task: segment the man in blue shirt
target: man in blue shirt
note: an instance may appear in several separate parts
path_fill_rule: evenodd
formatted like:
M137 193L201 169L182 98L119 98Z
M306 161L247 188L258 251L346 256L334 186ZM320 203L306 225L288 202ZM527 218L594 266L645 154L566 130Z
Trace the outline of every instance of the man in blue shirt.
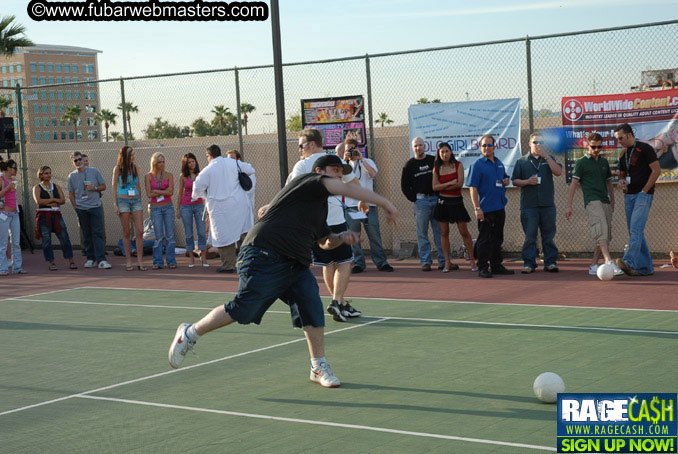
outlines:
M503 241L503 232L505 221L505 207L507 203L505 187L509 184L509 178L503 164L494 154L496 143L493 135L487 134L480 139L480 148L483 156L472 164L469 171L469 180L468 184L475 213L478 223L479 235L476 243L479 277L490 278L494 275L512 275L515 271L506 269L502 264L501 248Z
M554 184L553 177L562 175L562 169L552 156L547 155L542 146L542 140L538 133L532 133L529 138L530 152L517 161L513 171L512 180L514 186L521 188L521 222L525 235L525 239L522 250L522 258L524 262L522 273L527 274L534 272L537 267L536 256L536 244L538 231L541 231L542 245L542 251L544 255L544 270L548 272L558 272L557 262L558 250L554 240L556 232L556 208L554 198Z

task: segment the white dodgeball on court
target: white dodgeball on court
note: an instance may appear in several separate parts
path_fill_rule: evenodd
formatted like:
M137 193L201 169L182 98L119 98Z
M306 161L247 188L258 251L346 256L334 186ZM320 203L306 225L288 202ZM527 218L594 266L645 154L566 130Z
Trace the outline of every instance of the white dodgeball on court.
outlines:
M561 377L555 373L551 372L544 372L535 379L533 386L533 390L537 398L544 403L555 403L557 400L557 393L564 393L565 389L565 384Z
M610 263L605 263L605 264L598 266L596 273L598 278L603 281L611 281L614 277L614 266Z

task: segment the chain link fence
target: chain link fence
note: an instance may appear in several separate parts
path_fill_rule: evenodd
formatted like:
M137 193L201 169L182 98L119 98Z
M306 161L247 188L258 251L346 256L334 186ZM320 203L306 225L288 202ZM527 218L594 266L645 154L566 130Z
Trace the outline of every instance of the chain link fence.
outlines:
M397 251L403 242L417 242L413 208L400 191L400 170L410 155L407 112L409 105L426 101L449 102L509 98L521 98L522 151L527 151L527 137L532 130L559 125L561 96L624 93L641 84L641 71L678 69L678 55L669 48L678 33L678 20L622 28L519 39L332 60L285 64L283 69L289 169L300 158L295 144L301 124L300 99L365 95L369 130L368 153L379 168L374 189L395 202L402 215L397 226L381 223L385 248ZM165 154L168 170L178 176L182 154L192 152L205 167L205 146L216 142L224 151L238 148L257 171L256 208L270 201L281 186L277 149L274 77L271 65L167 75L149 76L48 86L0 87L0 95L35 99L54 91L57 99L72 86L86 85L88 91L96 90L96 103L84 101L65 101L83 106L80 124L72 125L75 135L82 134L80 142L61 141L61 132L50 131L50 140L38 142L33 134L24 135L20 141L26 152L22 166L27 197L23 199L31 219L36 208L29 191L37 182L37 171L43 164L52 166L55 182L63 188L73 167L68 155L76 150L89 155L90 165L99 169L109 183L120 147L127 142L135 148L137 163L144 174L150 170L150 156L158 150ZM678 209L678 187L674 184L659 184L646 234L651 250L659 255L678 245L678 232L671 217ZM564 175L556 181L556 202L559 214L556 243L566 254L593 250L581 196L576 195L573 218L566 222L563 214L568 196ZM28 125L62 124L61 101L44 101L17 110L16 118ZM509 189L504 248L508 251L519 251L524 240L519 215L519 189ZM122 235L121 224L114 215L110 186L103 194L108 247L114 245ZM621 252L628 237L621 203L614 216L612 251ZM79 242L76 214L68 204L63 211L74 245ZM106 126L90 111L95 103L99 113L106 109L116 115ZM176 223L177 244L183 246L183 227L178 219ZM453 250L462 244L460 236L451 228ZM464 194L468 210L472 212L468 193ZM469 226L473 236L478 232L474 222Z

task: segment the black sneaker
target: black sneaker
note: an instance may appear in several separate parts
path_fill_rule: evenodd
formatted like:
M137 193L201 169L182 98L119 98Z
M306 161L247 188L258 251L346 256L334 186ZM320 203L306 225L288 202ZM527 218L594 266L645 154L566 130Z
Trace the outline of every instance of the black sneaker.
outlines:
M385 264L379 268L378 267L378 271L385 272L393 272L394 270L394 268L388 264Z
M340 305L342 315L347 318L354 318L359 317L363 314L362 313L351 306L349 302L347 301L345 305Z
M341 322L347 322L346 316L342 315L342 311L340 307L341 306L339 302L335 300L333 300L327 308L327 312L333 316L334 321Z
M352 269L352 274L356 274L361 273L365 270L356 264Z
M489 271L491 270L485 269L480 269L478 275L482 278L492 278L492 272Z
M494 275L514 275L516 271L506 269L503 265L495 269L492 269L491 272Z

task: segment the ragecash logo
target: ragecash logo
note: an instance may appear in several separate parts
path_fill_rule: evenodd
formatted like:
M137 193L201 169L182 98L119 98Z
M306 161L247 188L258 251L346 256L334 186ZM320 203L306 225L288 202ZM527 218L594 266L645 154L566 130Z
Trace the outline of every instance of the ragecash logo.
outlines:
M613 453L678 453L678 424L677 393L600 394L583 394L563 393L558 395L557 420L557 452L562 453L606 452Z

